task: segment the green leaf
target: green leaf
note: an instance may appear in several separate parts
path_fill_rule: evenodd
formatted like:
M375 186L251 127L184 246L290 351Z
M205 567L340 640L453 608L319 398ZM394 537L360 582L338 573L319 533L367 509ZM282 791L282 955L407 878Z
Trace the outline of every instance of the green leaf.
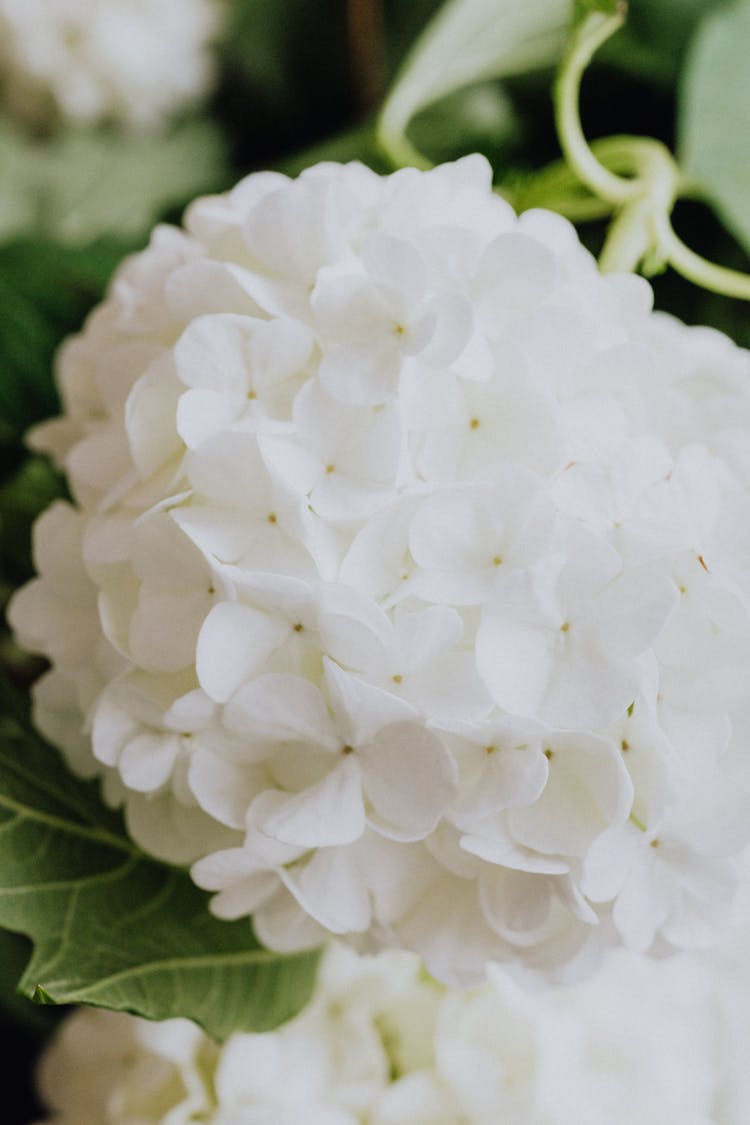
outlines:
M20 935L4 930L0 930L0 1018L7 1017L37 1036L48 1034L63 1014L61 1011L42 1010L17 992L17 982L29 957L29 942Z
M685 174L695 186L696 192L712 203L724 222L746 249L750 251L750 132L748 128L748 105L750 101L750 68L748 64L748 45L750 41L750 0L741 1L712 14L699 27L688 55L679 101L679 159Z
M474 0L447 0L415 44L399 74L382 110L379 127L380 142L398 163L423 163L407 139L408 125L419 111L462 88L482 81L513 76L555 64L563 49L572 11L572 0Z
M455 92L420 111L410 124L410 135L416 148L436 163L453 160L473 152L483 152L492 162L500 164L510 145L518 140L521 134L521 122L511 99L497 82L485 82Z
M680 72L686 47L699 22L709 13L723 6L728 0L632 0L628 0L626 27L602 49L599 61L606 62L665 88L671 92Z
M348 56L347 5L339 0L233 0L228 6L228 27L221 46L222 86L216 105L232 141L234 158L240 166L276 163L287 151L305 147L352 123L353 85Z
M443 0L388 0L385 4L385 44L388 72L392 77L397 72L415 41L421 34L428 23L442 6Z
M623 10L626 6L626 0L575 0L574 9L574 21L579 22L592 13L600 13L607 16L615 15L619 11Z
M120 240L105 239L83 248L64 247L48 240L20 239L0 247L0 305L3 310L0 326L0 452L4 446L11 454L0 471L7 470L17 455L23 433L33 423L58 412L58 404L52 374L53 353L63 337L78 327L91 306L100 298L110 275L119 260L132 245Z
M0 484L0 579L13 585L18 585L34 576L31 555L31 530L34 520L55 499L65 497L67 492L64 480L55 470L47 459L39 456L29 456L7 480Z
M261 948L247 922L220 922L208 912L208 896L193 885L186 873L143 857L125 836L119 816L103 807L93 786L70 776L54 752L14 722L0 722L0 831L4 840L0 860L0 926L30 937L35 949L19 985L24 994L43 1003L85 1003L162 1019L180 1015L194 1020L219 1040L236 1030L259 1031L272 1028L295 1015L309 999L314 983L317 952L281 956Z
M106 234L140 238L166 209L189 201L194 195L227 186L226 158L221 134L211 121L185 120L166 135L135 136L108 130L70 130L50 139L40 140L0 119L0 166L4 167L0 193L0 239L26 231L34 231L67 243L80 245Z

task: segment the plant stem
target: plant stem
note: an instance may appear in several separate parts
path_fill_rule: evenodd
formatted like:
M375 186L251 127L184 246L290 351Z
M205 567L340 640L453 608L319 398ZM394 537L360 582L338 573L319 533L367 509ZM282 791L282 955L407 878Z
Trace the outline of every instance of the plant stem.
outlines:
M624 8L609 16L594 12L587 17L574 35L558 75L555 90L555 113L558 136L565 158L584 184L598 197L614 205L621 204L631 198L634 190L634 183L613 174L599 162L586 140L581 124L579 106L581 81L584 72L596 50L622 26L624 18Z
M721 266L706 259L689 248L674 231L668 214L662 214L656 217L656 234L659 246L669 264L686 279L704 288L721 295L750 301L750 275Z

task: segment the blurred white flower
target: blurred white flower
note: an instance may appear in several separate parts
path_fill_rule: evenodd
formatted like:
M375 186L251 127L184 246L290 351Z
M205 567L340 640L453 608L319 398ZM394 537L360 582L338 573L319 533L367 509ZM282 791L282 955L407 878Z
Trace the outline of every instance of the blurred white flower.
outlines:
M135 129L152 129L206 94L213 79L214 66L210 47L222 23L222 0L182 0L178 5L168 0L0 0L0 87L11 110L32 121L45 121L53 115L76 125L113 121Z
M129 829L145 850L192 868L223 918L253 913L261 940L279 949L303 948L331 931L367 948L403 947L420 952L433 976L466 984L482 979L486 961L510 960L546 971L583 975L611 943L642 950L712 944L725 922L739 881L737 862L749 839L750 566L742 529L750 496L750 356L723 336L651 312L649 286L635 277L603 277L564 219L536 210L519 217L492 191L487 162L473 157L423 173L409 169L381 178L360 165L318 164L295 181L268 172L248 177L227 195L195 201L182 232L160 226L148 249L123 263L105 300L58 359L64 416L37 429L30 440L66 469L77 508L55 508L39 525L36 580L11 605L10 618L21 640L51 658L53 669L37 693L37 719L79 770L102 775L108 800L124 804ZM45 530L63 518L71 526L50 551Z
M303 1013L274 1032L234 1035L219 1047L185 1019L153 1024L128 1015L82 1008L67 1018L41 1061L38 1084L54 1125L185 1125L199 1121L212 1125L456 1125L601 1125L664 1125L745 1125L748 1112L747 1051L750 1046L748 959L740 952L747 931L738 931L736 945L710 955L682 954L661 962L616 949L589 980L577 986L528 987L496 968L485 985L468 992L449 991L424 974L415 956L393 952L364 958L343 946L331 945L323 958L316 994Z

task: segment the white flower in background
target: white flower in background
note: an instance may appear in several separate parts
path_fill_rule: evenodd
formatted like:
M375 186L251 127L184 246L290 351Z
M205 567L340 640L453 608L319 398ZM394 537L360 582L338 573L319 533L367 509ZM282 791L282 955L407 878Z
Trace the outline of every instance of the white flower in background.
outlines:
M191 1121L217 1125L497 1125L501 1121L521 1125L665 1125L746 1125L749 1101L746 1059L750 1041L748 965L740 950L747 933L738 929L735 944L707 955L683 953L663 962L618 950L582 985L542 988L523 986L497 966L482 987L466 992L448 990L424 974L416 956L393 952L362 958L344 946L330 945L322 962L316 994L304 1012L272 1033L234 1034L220 1047L185 1019L153 1024L128 1015L83 1008L66 1018L38 1068L40 1091L52 1115L48 1125L190 1125Z
M302 948L333 932L366 949L400 946L420 953L433 976L476 983L492 959L580 977L609 944L644 950L711 944L724 924L739 881L738 860L749 839L750 565L743 528L750 500L750 357L725 337L651 312L649 286L635 277L602 277L567 222L547 212L515 213L491 191L489 165L473 157L434 170L379 177L360 165L321 164L292 181L274 172L250 176L227 195L199 200L188 210L184 232L158 227L148 249L123 263L104 302L60 353L58 376L65 412L30 438L66 469L76 504L40 521L36 558L41 574L10 606L18 637L53 662L36 700L38 720L78 769L102 774L107 800L123 803L130 832L147 851L191 868L222 918L252 914L260 938L278 950ZM71 527L50 550L45 531L64 515Z
M221 28L222 0L182 0L178 5L169 0L0 0L0 87L11 110L32 121L45 121L52 115L74 124L114 121L135 129L152 128L206 94L214 76L211 44Z

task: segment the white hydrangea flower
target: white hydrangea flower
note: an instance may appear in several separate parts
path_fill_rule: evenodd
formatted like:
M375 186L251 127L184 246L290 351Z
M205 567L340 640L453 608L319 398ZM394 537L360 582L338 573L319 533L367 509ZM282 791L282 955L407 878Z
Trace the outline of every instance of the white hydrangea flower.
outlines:
M152 128L206 93L214 76L210 45L222 21L222 0L182 0L177 6L169 0L0 0L0 85L12 110L32 121L45 120L53 114L78 125L112 120L136 129Z
M474 156L452 165L379 177L360 165L319 164L294 181L273 172L250 176L229 193L192 204L183 231L158 227L148 249L123 263L104 302L60 353L58 375L65 413L31 435L67 472L76 503L39 523L38 579L12 602L9 616L21 640L53 661L37 696L38 722L55 738L54 714L65 714L59 739L75 768L101 773L109 801L123 802L130 831L147 851L191 868L222 918L254 914L257 933L272 948L300 949L333 932L369 949L399 946L417 951L440 979L475 983L493 959L581 976L608 944L648 950L712 944L729 913L750 831L747 685L750 680L750 569L744 529L750 501L750 356L723 336L652 312L649 286L636 277L602 277L570 225L550 212L515 213L493 193L488 163ZM52 551L43 544L52 519L71 523Z
M219 1047L185 1019L154 1024L126 1015L83 1008L67 1018L43 1058L39 1073L41 1094L54 1115L51 1125L185 1125L200 1121L210 1125L446 1125L497 1125L498 1121L527 1125L664 1125L745 1125L749 1102L746 1060L750 1040L747 930L738 930L733 944L709 955L683 953L663 962L614 949L592 977L577 986L528 987L495 966L484 986L465 992L448 990L423 973L415 955L391 952L362 958L343 945L330 945L322 961L317 989L309 1006L291 1022L270 1033L233 1035Z

